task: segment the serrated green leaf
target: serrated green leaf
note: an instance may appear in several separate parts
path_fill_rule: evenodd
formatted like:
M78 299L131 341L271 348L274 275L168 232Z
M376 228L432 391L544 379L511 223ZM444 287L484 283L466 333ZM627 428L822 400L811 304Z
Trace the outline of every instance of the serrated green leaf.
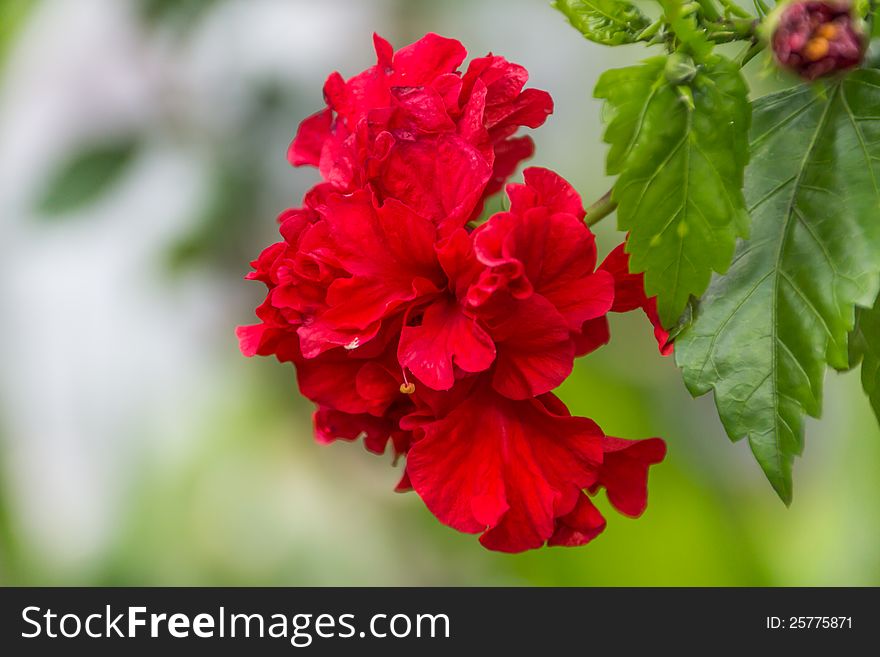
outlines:
M696 21L696 12L692 12L685 15L683 11L685 4L680 0L660 0L664 15L669 23L669 27L674 34L678 43L679 48L702 60L708 57L714 46L712 42L706 37L706 29ZM716 16L706 16L711 20L717 20L717 15L712 4L709 2L702 5L703 12L708 7L712 9Z
M880 280L880 70L862 70L828 86L823 94L806 85L763 98L755 104L751 137L752 159L746 174L746 195L752 216L752 237L738 245L737 254L726 276L716 276L700 303L696 318L676 339L676 358L690 392L696 396L714 390L716 405L728 435L735 441L746 436L757 459L780 497L788 504L792 496L791 470L794 456L802 452L805 413L818 418L821 411L822 385L826 364L843 368L848 365L847 335L854 323L854 304L867 306L875 301Z
M46 215L55 216L76 210L96 200L119 180L135 156L139 144L137 139L132 136L115 140L93 144L78 152L62 163L51 176L37 203L38 210Z
M712 272L725 272L733 255L737 236L747 235L749 221L742 192L743 171L748 158L748 130L750 114L746 85L736 65L723 57L711 55L697 67L696 74L686 87L670 85L665 70L667 57L655 57L637 66L607 71L599 79L594 96L605 99L610 115L604 140L611 145L607 161L608 174L621 173L614 187L613 198L618 204L618 228L630 232L627 249L631 255L630 264L634 271L645 272L646 293L658 296L658 309L663 325L674 326L692 296L700 296L708 286Z
M642 14L640 10L631 3L620 0L555 0L554 7L565 15L573 27L579 31L589 40L606 45L618 45L637 42L639 34L650 24L648 18Z
M879 423L880 421L880 296L872 308L857 308L855 327L851 333L849 341L850 367L854 367L861 363L861 381Z

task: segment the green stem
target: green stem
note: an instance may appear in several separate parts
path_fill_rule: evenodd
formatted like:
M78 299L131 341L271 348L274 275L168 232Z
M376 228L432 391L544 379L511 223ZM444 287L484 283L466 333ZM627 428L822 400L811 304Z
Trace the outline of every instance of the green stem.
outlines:
M748 48L738 60L738 62L741 68L743 67L764 49L764 44L759 42L755 42Z
M602 219L615 211L617 207L617 202L612 199L613 187L595 202L587 208L585 222L589 226L593 226Z
M713 41L717 43L724 43L733 41L750 40L754 38L759 21L751 18L732 18L716 22L706 24L707 36Z
M721 17L721 16L715 6L713 0L697 0L701 8L704 17L712 21L718 21Z
M732 0L720 0L720 3L724 6L726 15L736 16L742 18L751 18L751 15Z

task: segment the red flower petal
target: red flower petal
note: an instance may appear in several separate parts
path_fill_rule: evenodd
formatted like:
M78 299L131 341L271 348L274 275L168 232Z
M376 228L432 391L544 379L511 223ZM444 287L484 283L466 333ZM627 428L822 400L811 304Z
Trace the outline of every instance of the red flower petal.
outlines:
M455 124L449 116L442 96L431 87L398 87L391 90L395 110L391 114L386 128L397 138L410 140L420 135L427 135L445 132L454 132L456 128Z
M356 136L347 134L338 129L338 133L332 136L325 141L318 166L323 179L338 190L346 191L355 187L363 178L362 165L357 156Z
M459 41L443 37L433 33L429 33L414 43L402 48L394 54L393 59L394 74L392 79L395 86L415 86L428 84L431 80L443 74L455 71L465 59L467 52Z
M378 209L368 193L357 192L347 196L337 196L329 199L323 217L334 241L338 262L352 277L336 279L330 286L327 295L328 309L299 330L305 355L310 358L329 346L342 345L356 348L374 337L379 329L379 322L402 304L413 300L422 295L436 292L443 284L443 277L434 248L435 229L433 224L397 201L389 200Z
M377 66L381 69L388 69L392 66L393 48L391 44L385 39L376 33L374 33L373 38L374 48L377 55Z
M240 348L243 355L250 357L260 354L264 341L264 336L268 327L264 324L258 324L256 325L240 326L236 328L236 335L239 340Z
M564 319L549 301L538 295L534 295L524 300L507 302L509 307L500 320L488 320L490 334L496 343L496 363L491 384L497 392L512 399L526 399L549 391L557 387L573 371L574 345Z
M601 458L601 431L591 420L553 414L538 400L511 401L484 388L476 387L448 416L423 426L424 437L413 444L407 456L407 473L414 488L432 512L443 522L461 531L475 533L485 531L480 541L491 549L514 552L541 546L555 532L555 518L569 514L574 509L582 489L592 484L595 478L594 469Z
M398 142L385 160L381 176L374 182L381 197L398 199L420 214L433 220L445 235L465 224L481 197L485 186L492 173L491 168L480 151L455 134L444 134L439 136L407 142Z
M537 167L531 167L524 170L523 175L526 184L512 184L508 186L507 192L511 202L510 211L517 214L524 214L527 210L538 207L546 208L550 213L568 213L581 220L585 217L585 213L580 196L576 190L564 179L556 173L548 169Z
M643 513L647 505L647 479L649 466L660 462L665 458L666 448L664 441L658 438L639 440L631 440L609 437L604 437L602 441L604 455L604 459L599 471L598 481L593 488L601 486L606 489L609 500L616 509L626 515L637 517Z
M553 110L552 100L547 92L531 89L522 91L523 87L528 79L528 73L524 67L508 62L502 57L491 55L473 60L463 78L462 91L463 98L467 98L478 83L482 83L487 88L486 107L486 126L490 131L493 141L499 141L510 135L520 126L535 128L543 124L547 117Z
M328 444L338 440L354 441L363 435L365 447L370 451L377 454L383 454L388 441L396 430L395 424L387 419L363 414L357 415L345 413L325 407L319 407L313 417L316 441L320 443Z
M519 126L534 128L541 126L553 111L554 105L551 97L546 91L535 89L527 89L521 93L517 99L508 104L487 107L486 116L486 124L489 129L493 140L506 138L515 132Z
M629 271L629 257L625 250L625 242L614 248L599 267L613 275L615 286L615 293L612 311L620 313L628 312L645 306L647 300L644 289L643 274L634 274Z
M606 527L605 519L586 494L581 494L573 511L557 519L555 531L547 544L551 546L561 546L572 547L586 544L601 533Z
M517 299L524 299L534 292L548 300L564 318L574 338L580 343L579 354L592 339L583 339L580 335L586 323L606 314L612 306L614 294L614 280L606 271L594 272L596 253L594 236L576 215L583 215L579 196L565 181L547 170L531 168L526 171L527 185L507 187L512 199L512 212L497 214L474 232L474 250L477 257L487 268L469 294L469 302L475 306L484 305L498 290L506 290Z
M448 279L448 289L462 302L466 299L470 286L476 281L484 267L476 258L471 237L465 229L459 228L448 237L439 243L436 248L439 262Z
M256 355L266 356L274 354L280 362L299 362L302 358L299 345L299 341L295 332L296 326L288 324L283 317L279 317L279 312L264 302L257 310L257 314L263 322L256 325L236 327L236 332L242 354L249 357Z
M581 332L573 334L573 339L575 343L575 353L576 357L583 356L592 352L610 341L610 331L607 316L586 321L582 327Z
M436 390L449 390L455 382L455 366L466 372L481 372L491 365L495 357L495 346L492 340L473 317L466 316L461 306L453 299L441 299L430 305L425 311L420 326L405 326L402 331L398 353L400 365L409 369L419 381Z
M534 153L534 144L530 137L525 136L518 138L511 138L496 143L494 149L495 155L491 180L487 185L484 196L489 196L501 190L506 180L510 178L516 170L520 162L531 157Z
M343 349L334 349L314 359L306 359L297 366L297 377L301 393L310 400L322 406L330 406L337 410L352 414L360 414L369 412L373 404L358 393L357 386L357 373L365 363L349 358ZM380 406L378 414L383 410Z
M332 111L327 108L305 119L300 125L295 138L290 145L287 156L290 163L294 166L300 166L305 165L318 166L320 161L322 148L325 141L330 135L330 128L332 120Z
M405 469L400 480L393 490L396 492L408 492L412 490L412 486L408 476Z
M657 309L656 297L650 297L647 301L643 309L646 315L653 326L653 330L661 355L667 356L673 353L674 348L674 344L670 337L670 333L663 328Z
M641 307L654 327L654 334L661 354L666 356L672 353L673 347L669 334L662 326L656 307L656 297L647 298L644 289L644 278L642 273L634 274L629 271L629 256L625 251L625 242L610 252L599 269L611 273L614 279L614 302L611 309L614 312L628 312Z
M463 77L462 94L463 99L469 97L474 86L478 81L482 82L487 89L487 103L493 105L507 103L516 99L522 90L528 79L528 72L524 67L510 62L499 56L490 55L485 57L472 59Z

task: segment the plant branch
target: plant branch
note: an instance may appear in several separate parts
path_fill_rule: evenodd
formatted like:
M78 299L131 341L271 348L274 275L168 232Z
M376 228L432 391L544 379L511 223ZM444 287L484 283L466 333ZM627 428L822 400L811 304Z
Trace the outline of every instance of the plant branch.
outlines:
M721 17L717 9L714 4L713 0L697 0L704 16L711 21L718 21Z
M592 226L616 210L617 206L617 202L612 199L613 188L608 190L605 194L587 208L586 213L585 222L588 226Z
M751 18L732 18L719 21L705 23L708 38L716 43L724 43L733 41L752 40L756 37L756 31L759 21Z
M751 14L750 14L732 0L719 0L725 10L725 15L731 15L743 18L751 18Z
M764 49L764 44L760 42L753 42L743 53L738 59L738 62L741 68L743 67Z

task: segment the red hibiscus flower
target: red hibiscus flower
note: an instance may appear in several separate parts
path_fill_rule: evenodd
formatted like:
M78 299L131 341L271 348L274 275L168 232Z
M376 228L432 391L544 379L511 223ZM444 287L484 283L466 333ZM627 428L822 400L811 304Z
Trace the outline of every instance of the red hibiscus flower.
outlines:
M291 162L318 165L326 180L307 194L303 206L278 217L282 240L262 251L247 278L264 282L268 295L257 309L258 324L237 329L244 355L272 355L295 364L300 391L317 405L313 424L318 442L363 438L367 450L407 457L398 490L414 489L439 520L461 531L481 534L480 541L490 549L514 552L546 545L582 545L601 533L606 523L589 498L604 487L613 506L626 515L640 515L646 504L648 466L662 460L666 446L658 439L631 441L607 437L591 419L572 417L559 399L549 393L571 373L574 359L608 341L606 312L650 306L638 278L610 257L598 270L594 235L586 225L580 197L566 181L547 169L526 169L523 184L508 185L510 207L474 229L466 222L531 149L531 141L511 138L520 125L540 125L552 106L546 93L524 89L526 70L493 56L473 61L464 75L456 71L466 54L458 42L431 35L395 53L377 36L378 65L345 82L335 73L324 86L329 109L304 121L290 149Z
M388 42L374 34L378 64L346 81L337 73L330 75L323 90L328 107L303 122L287 153L291 164L318 166L324 179L345 193L369 184L380 200L397 198L427 218L456 228L480 211L483 198L498 191L520 161L532 155L533 145L529 137L513 138L519 126L538 128L552 111L552 101L546 92L523 88L528 78L526 69L493 55L473 60L463 74L457 70L467 55L460 42L430 34L395 53Z

